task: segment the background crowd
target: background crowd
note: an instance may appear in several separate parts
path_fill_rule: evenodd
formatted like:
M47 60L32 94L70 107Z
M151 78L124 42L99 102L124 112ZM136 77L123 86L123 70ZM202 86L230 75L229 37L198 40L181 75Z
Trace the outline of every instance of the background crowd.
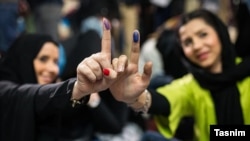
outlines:
M105 17L110 21L111 27L111 57L117 57L124 54L129 56L131 48L132 33L137 28L140 32L140 37L141 51L139 59L139 71L143 72L143 66L148 60L153 62L152 74L149 88L154 89L169 83L175 79L180 78L188 72L182 63L180 58L176 56L174 48L179 46L176 42L175 30L178 25L181 15L200 8L206 9L216 14L227 27L231 40L234 45L237 55L246 59L250 54L250 18L250 0L0 0L0 62L4 62L7 53L14 50L8 50L13 46L19 46L19 51L16 51L13 57L18 59L28 55L33 54L30 61L34 59L38 52L34 52L27 47L42 48L42 44L38 43L53 42L58 48L58 60L54 61L58 64L58 72L55 73L55 78L50 83L58 83L76 77L76 70L79 63L85 58L100 51L101 41L103 33L103 17ZM154 116L150 114L139 114L128 108L126 104L116 101L111 95L109 90L91 94L88 105L72 111L65 109L70 115L48 117L52 119L38 119L40 136L40 140L53 140L52 134L56 134L60 141L129 141L147 141L148 131L158 132L160 127L156 125ZM191 117L184 117L179 125L175 137L176 140L192 140L194 136L194 119ZM26 72L25 76L30 75L27 71L29 64L19 64L21 73ZM25 83L30 82L27 78L20 83ZM68 123L68 118L75 122ZM49 35L49 37L42 37L43 34ZM84 122L79 123L82 118ZM60 121L55 122L59 117Z

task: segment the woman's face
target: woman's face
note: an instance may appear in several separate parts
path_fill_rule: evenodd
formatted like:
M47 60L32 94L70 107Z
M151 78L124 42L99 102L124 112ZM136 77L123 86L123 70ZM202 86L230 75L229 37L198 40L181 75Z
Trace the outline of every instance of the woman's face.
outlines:
M34 63L34 67L38 83L41 84L45 84L52 83L57 77L59 73L58 59L59 57L59 50L57 46L51 42L46 42L43 46L40 51L36 57L33 62Z
M221 43L218 36L216 31L208 24L202 19L201 18L197 18L190 21L186 24L181 27L179 31L180 38L183 51L185 55L190 61L199 66L206 69L207 70L214 73L218 73L222 71L221 55L220 57L222 46L221 48Z

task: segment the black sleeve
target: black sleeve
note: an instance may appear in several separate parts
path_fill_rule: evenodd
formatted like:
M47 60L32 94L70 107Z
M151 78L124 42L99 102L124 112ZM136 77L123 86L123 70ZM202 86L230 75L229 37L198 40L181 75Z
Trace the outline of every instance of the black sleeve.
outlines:
M1 114L0 119L0 140L6 140L12 141L17 140L21 141L34 140L34 137L36 129L37 116L45 116L59 110L63 109L66 105L70 103L70 98L72 93L72 89L75 81L75 79L70 79L70 80L59 83L54 84L50 84L42 86L37 84L32 84L18 85L14 83L7 81L0 81L0 110ZM15 133L15 136L12 134Z
M70 99L72 94L74 84L76 80L77 79L73 78L66 81L60 82L58 83L41 86L39 90L37 92L35 98L35 108L37 115L41 117L42 116L50 115L56 112L61 111L67 106L71 105L72 103Z
M153 89L149 89L149 91L151 94L152 100L151 107L149 109L149 113L154 114L168 116L170 113L170 105L168 100L162 95L158 93L154 90Z
M10 105L7 107L15 107L20 109L24 108L25 111L25 107L29 109L38 114L38 115L43 113L44 115L44 110L46 114L49 111L53 112L62 109L67 105L71 103L70 99L72 94L73 87L76 80L77 79L73 78L59 83L50 84L46 85L32 84L27 84L19 85L9 81L0 81L0 99L1 105Z
M98 107L91 109L91 112L93 119L92 118L95 127L95 131L101 132L104 133L114 133L112 134L120 133L121 131L128 119L128 107L125 103L116 101L113 97L109 91L104 91L104 94L102 91L100 94L101 98L101 102L98 106Z

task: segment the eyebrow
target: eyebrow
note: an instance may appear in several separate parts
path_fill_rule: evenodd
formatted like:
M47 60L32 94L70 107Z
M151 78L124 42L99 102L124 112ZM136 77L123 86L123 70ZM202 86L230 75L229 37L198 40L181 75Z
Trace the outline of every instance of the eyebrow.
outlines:
M195 34L199 34L201 32L207 31L206 28L200 28L202 29L197 29L199 30L195 31Z
M206 28L203 27L194 32L195 35L197 35L201 33L202 32L208 31L206 29ZM183 41L190 40L190 36L186 36L183 38L181 38L181 41ZM182 39L183 39L184 40L182 40Z

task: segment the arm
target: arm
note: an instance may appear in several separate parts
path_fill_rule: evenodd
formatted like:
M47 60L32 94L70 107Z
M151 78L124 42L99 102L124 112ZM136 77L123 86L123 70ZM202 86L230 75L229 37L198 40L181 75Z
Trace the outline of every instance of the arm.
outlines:
M34 140L34 135L35 135L34 131L36 130L36 123L38 118L46 117L49 114L53 113L53 114L59 110L61 111L64 107L66 105L70 103L71 94L67 93L69 89L66 87L71 85L73 86L75 81L69 81L55 84L40 86L42 85L30 84L18 85L12 82L8 81L0 81L0 109L1 113L0 120L0 129L1 133L0 136L0 140ZM12 134L15 133L15 136Z
M62 82L53 84L45 85L30 84L18 85L12 82L8 81L0 81L0 85L1 89L0 94L1 105L4 107L8 106L8 108L12 110L9 111L15 112L15 110L20 111L21 114L24 109L26 112L33 113L35 112L37 115L41 115L45 116L49 113L52 114L56 111L61 110L66 106L72 103L70 99L72 95L73 86L74 86L76 80L74 79L69 79L69 80ZM44 115L42 114L47 113Z
M151 106L149 108L148 112L155 115L161 115L168 116L170 113L170 105L169 101L165 97L154 90L148 90L148 91L151 96Z
M100 95L100 104L96 107L91 109L90 111L93 118L92 119L94 122L95 127L95 131L105 133L120 133L123 127L127 121L128 115L128 108L126 104L125 103L116 101L110 93L111 92L107 90L99 93Z

